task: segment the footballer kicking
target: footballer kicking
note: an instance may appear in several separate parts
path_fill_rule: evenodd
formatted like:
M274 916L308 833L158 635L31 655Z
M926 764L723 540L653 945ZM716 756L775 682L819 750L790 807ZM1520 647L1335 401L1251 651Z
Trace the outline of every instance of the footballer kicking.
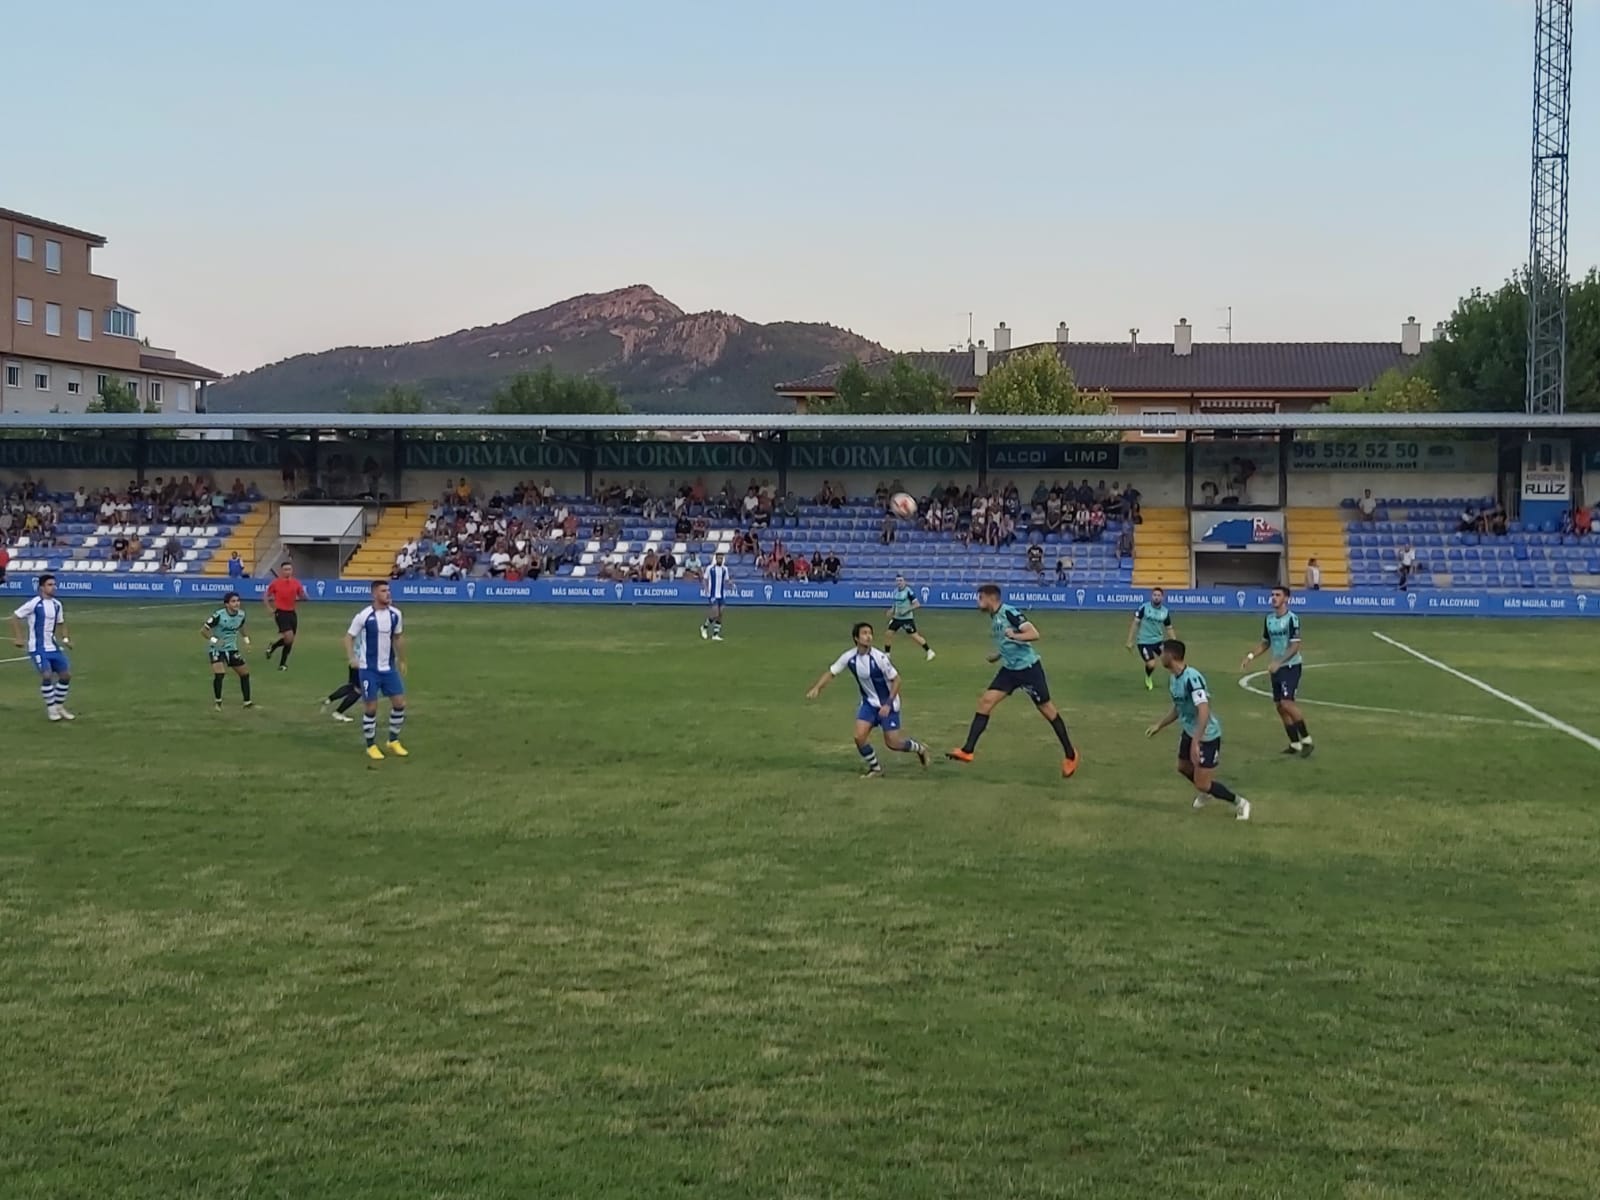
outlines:
M934 650L918 629L915 613L922 606L915 593L908 585L904 575L897 574L895 578L895 588L887 614L890 618L883 644L883 654L891 654L893 635L902 632L923 649L926 660L931 661L936 657Z
M860 700L854 726L854 742L862 761L866 778L882 778L883 770L871 742L873 728L882 728L885 747L891 751L915 754L924 769L929 763L927 747L901 733L901 703L899 674L888 655L873 646L874 628L869 622L857 622L852 629L852 647L841 655L806 693L807 700L815 700L834 678L848 670L852 672L858 685Z
M244 708L253 708L250 671L241 649L241 642L248 647L250 638L242 633L246 623L242 598L238 592L230 591L223 597L223 604L202 625L201 634L207 641L215 711L222 711L225 674L230 668L238 678Z
M1220 758L1222 727L1212 708L1206 681L1200 672L1187 664L1185 642L1169 638L1162 646L1161 662L1171 676L1168 687L1173 707L1162 720L1146 730L1146 736L1152 738L1175 722L1180 724L1177 771L1195 785L1194 810L1203 809L1213 798L1233 806L1237 820L1248 821L1252 812L1250 802L1216 779L1214 774Z
M1080 760L1063 718L1052 701L1041 660L1033 644L1039 640L1040 633L1021 611L1002 601L1000 588L994 584L984 584L977 591L977 607L990 616L991 634L996 648L987 661L1001 663L1000 669L989 686L981 695L964 745L947 752L947 758L964 763L973 763L977 744L988 724L992 711L1014 691L1021 690L1033 701L1039 714L1052 728L1059 740L1063 754L1061 775L1069 779L1076 773Z
M1287 586L1273 588L1271 596L1272 608L1264 620L1261 641L1241 662L1241 672L1257 658L1270 653L1266 670L1271 680L1272 698L1289 743L1283 754L1310 757L1315 747L1296 697L1303 669L1301 630L1299 618L1290 608L1292 592Z
M1146 690L1153 690L1153 674L1162 661L1164 643L1176 637L1170 610L1167 605L1164 589L1157 587L1152 589L1148 600L1136 610L1130 623L1126 646L1130 652L1136 647L1144 666Z

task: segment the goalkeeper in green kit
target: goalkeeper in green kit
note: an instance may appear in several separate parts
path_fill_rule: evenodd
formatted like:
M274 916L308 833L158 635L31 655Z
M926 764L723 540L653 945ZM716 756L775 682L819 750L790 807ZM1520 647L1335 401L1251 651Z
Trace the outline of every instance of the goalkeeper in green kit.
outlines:
M224 680L227 670L232 669L239 679L244 708L253 707L249 669L240 645L249 646L249 638L242 633L247 620L242 608L242 599L239 593L230 591L224 597L222 607L216 610L202 626L201 635L207 639L208 655L212 673L214 708L221 711Z

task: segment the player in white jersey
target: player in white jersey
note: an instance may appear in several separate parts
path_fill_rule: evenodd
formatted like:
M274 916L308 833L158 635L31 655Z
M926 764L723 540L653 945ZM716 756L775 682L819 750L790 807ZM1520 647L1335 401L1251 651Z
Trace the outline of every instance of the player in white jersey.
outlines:
M64 707L70 690L71 670L65 650L70 645L62 603L55 598L56 580L53 574L42 574L37 581L37 594L14 611L11 620L14 645L25 650L40 677L40 692L50 722L73 721L76 717Z
M726 598L731 593L733 582L730 569L726 566L726 554L719 550L714 556L713 564L707 569L701 590L709 605L708 615L700 628L701 639L722 640L722 615Z
M345 643L348 662L358 673L364 707L362 724L367 758L382 762L385 748L391 756L408 757L408 752L399 739L405 722L406 701L403 677L406 669L403 622L399 608L391 604L389 582L379 581L372 584L372 602L355 616L346 632ZM387 746L381 750L377 743L377 712L380 697L388 698L390 704Z
M886 747L895 752L914 753L924 768L929 764L926 747L901 733L901 707L899 674L888 655L873 647L873 625L859 621L852 628L853 646L837 659L806 694L807 699L816 699L833 678L847 671L853 672L861 697L854 728L854 741L868 777L882 777L882 768L870 741L873 728L882 728Z

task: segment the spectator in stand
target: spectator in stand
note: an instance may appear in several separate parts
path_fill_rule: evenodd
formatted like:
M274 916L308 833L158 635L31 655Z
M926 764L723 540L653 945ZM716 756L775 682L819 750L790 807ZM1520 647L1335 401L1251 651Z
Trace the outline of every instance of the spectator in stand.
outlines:
M1051 491L1046 502L1046 529L1053 534L1061 531L1064 520L1064 497L1059 491Z
M492 578L503 578L511 567L512 555L502 546L491 553L489 561L489 573Z
M799 502L794 492L790 490L785 495L782 506L782 512L788 523L793 523L798 516Z
M103 494L102 500L98 508L98 518L101 524L108 525L114 522L117 516L117 506L109 491Z
M660 552L657 565L659 578L666 581L673 581L677 576L679 565L670 548Z
M842 571L842 562L836 553L829 551L824 551L822 556L821 567L819 578L823 581L833 583L839 582Z
M1305 572L1305 583L1308 590L1317 591L1321 590L1321 582L1322 574L1319 562L1315 556L1308 560Z
M75 511L82 511L89 507L89 497L85 488L81 484L76 490L73 496L73 507Z
M1056 564L1056 584L1065 585L1070 582L1070 575L1074 565L1074 560L1070 557L1059 557Z
M1588 536L1594 528L1595 514L1589 508L1581 506L1573 512L1573 519L1574 533L1578 536ZM1600 511L1598 507L1596 511Z
M1106 523L1106 515L1103 509L1098 503L1090 508L1090 541L1099 541L1104 534Z
M177 539L168 539L162 551L161 560L161 569L166 572L172 571L178 564L181 558L182 551ZM230 576L237 578L243 578L243 565L235 552L229 563ZM236 577L233 573L236 562L240 573Z
M811 563L805 556L803 551L795 556L793 563L793 570L794 578L802 582L809 582L811 573Z
M1410 579L1415 569L1417 560L1416 552L1409 542L1403 544L1399 555L1397 579L1399 589L1403 591L1407 590Z
M684 565L683 578L687 581L699 581L704 575L704 565L697 550L691 549L688 554Z
M1010 547L1015 543L1017 522L1015 516L1008 511L1003 511L999 519L999 526L997 544L1002 547Z
M889 545L894 544L897 538L897 522L893 514L886 512L883 518L880 531L880 544Z
M1092 514L1088 503L1080 502L1076 511L1073 522L1073 541L1084 542L1090 540L1092 528Z
M118 561L125 559L129 545L129 541L127 537L120 534L114 539L112 546L112 557Z
M1505 536L1508 531L1508 514L1503 506L1497 503L1494 508L1483 517L1484 532L1496 536Z
M1123 562L1132 558L1134 550L1134 537L1131 525L1124 525L1117 538L1116 551L1119 569Z
M235 550L231 553L227 566L228 575L230 579L237 580L247 577L239 551ZM169 538L166 549L170 550L173 546L173 541Z
M1457 532L1462 534L1479 532L1481 526L1479 514L1475 507L1469 504L1464 508L1459 517Z
M1025 559L1027 569L1037 577L1042 578L1044 567L1044 561L1042 547L1038 544L1032 544L1027 548Z
M1368 523L1375 523L1378 504L1370 489L1365 489L1363 496L1357 501L1357 508L1361 521Z

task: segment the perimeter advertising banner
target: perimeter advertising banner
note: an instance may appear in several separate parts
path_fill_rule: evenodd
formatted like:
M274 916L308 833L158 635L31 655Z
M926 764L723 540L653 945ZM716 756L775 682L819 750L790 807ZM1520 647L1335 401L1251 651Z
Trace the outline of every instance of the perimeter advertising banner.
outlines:
M1449 591L1391 591L1300 592L1293 599L1297 611L1327 615L1552 617L1583 618L1600 616L1600 596L1581 592L1497 593ZM494 604L678 605L699 606L705 602L696 583L639 584L565 578L534 582L418 580L394 582L391 593L397 604L433 603ZM59 573L57 595L65 601L118 599L147 603L163 601L213 603L228 590L238 590L248 600L260 600L266 581L180 576L85 575ZM736 582L728 597L731 605L879 610L889 605L893 588L858 584ZM1024 609L1130 612L1148 598L1145 591L1099 586L1043 586L1005 589L1006 600ZM1270 607L1270 591L1254 588L1168 590L1167 601L1176 610L1257 613ZM370 583L350 580L305 580L313 605L359 606L370 599ZM976 606L976 588L913 583L924 606L959 610ZM32 581L14 573L0 589L8 597L32 594Z

